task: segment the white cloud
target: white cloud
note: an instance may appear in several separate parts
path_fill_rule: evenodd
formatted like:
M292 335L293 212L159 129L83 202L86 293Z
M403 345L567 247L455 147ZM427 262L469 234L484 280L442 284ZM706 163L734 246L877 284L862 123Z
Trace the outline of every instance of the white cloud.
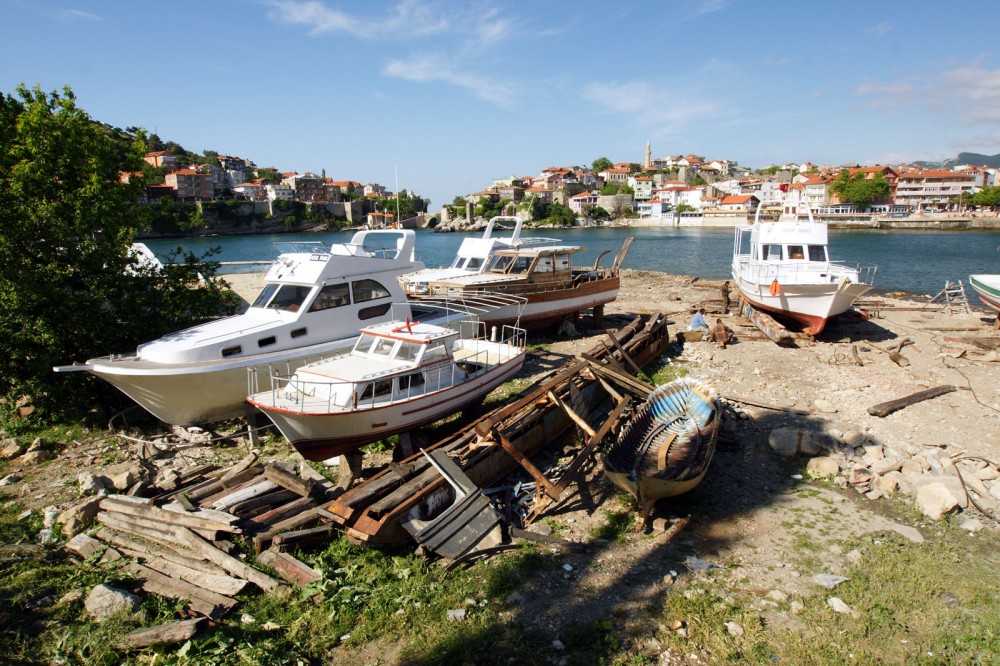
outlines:
M618 114L629 118L640 127L654 129L658 136L679 132L694 120L704 121L705 116L718 114L719 108L716 103L704 100L685 100L661 86L645 81L622 82L594 82L583 87L583 97L608 113Z
M331 7L319 0L270 0L266 3L272 7L267 16L273 20L294 25L302 25L309 28L309 34L317 35L342 32L364 39L411 37L419 37L442 32L450 27L446 16L440 16L428 5L418 0L400 0L386 15L371 17L355 16Z
M446 59L438 55L424 55L405 59L398 58L389 61L382 71L384 75L422 83L440 82L467 90L479 98L505 108L512 108L521 94L514 86L498 81L494 75L480 75L455 67Z
M104 17L85 11L74 9L62 9L49 12L48 15L54 20L65 24L74 25L89 22L105 21Z
M868 97L873 108L891 109L904 107L929 109L934 111L958 116L967 126L1000 122L1000 69L990 70L983 66L983 58L969 63L956 66L949 70L926 76L916 76L880 84L867 80L857 86L856 93Z
M865 32L878 36L882 36L892 30L892 25L885 21L882 21L876 25L866 29Z

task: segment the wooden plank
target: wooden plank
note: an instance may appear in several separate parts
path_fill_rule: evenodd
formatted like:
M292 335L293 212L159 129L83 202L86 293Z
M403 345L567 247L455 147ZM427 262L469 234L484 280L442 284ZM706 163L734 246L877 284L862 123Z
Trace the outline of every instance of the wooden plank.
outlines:
M152 556L143 558L145 566L173 578L179 579L210 591L226 596L234 596L243 590L248 582L243 579L232 577L226 574L209 574L160 557Z
M124 502L116 496L109 496L100 502L101 508L111 512L123 513L128 515L174 525L180 525L201 530L240 533L240 528L230 522L207 517L194 513L184 512L183 509L173 511L157 507L136 505L129 502Z
M812 411L787 406L770 403L752 398L748 398L728 393L724 395L720 395L721 398L731 402L736 402L740 403L777 411L783 411L795 414L804 415L811 415Z
M230 573L240 578L246 579L266 591L272 591L281 587L279 582L240 560L222 551L192 531L186 528L180 527L175 529L178 541L206 559L217 564Z
M943 385L914 393L904 397L878 404L868 408L868 413L874 416L884 417L908 406L949 393L953 392L957 389L951 385Z
M295 499L299 497L299 495L283 488L280 488L268 493L240 502L229 507L227 511L237 516L243 517L260 508L282 504Z
M275 569L279 576L288 582L302 586L322 579L320 572L307 565L291 555L287 553L274 550L266 550L258 556L258 561Z
M224 510L238 503L257 496L268 493L278 488L277 484L265 478L261 475L254 481L248 482L248 484L239 488L233 492L228 493L224 496L214 500L209 504L211 508L218 510Z
M253 543L256 551L260 552L265 549L274 537L282 533L300 529L306 527L319 520L320 516L319 509L313 509L307 510L276 523L271 526L265 531L258 534L253 537Z
M159 644L164 645L177 643L189 640L203 629L208 620L204 617L176 621L153 627L138 629L124 636L123 640L129 647L137 649Z
M129 563L125 568L128 572L137 577L145 591L169 598L187 600L190 607L194 611L213 619L217 619L225 615L236 605L236 601L225 596L204 589L190 583L167 576L137 563Z
M168 546L174 542L174 533L169 525L157 523L161 530L147 525L152 521L144 521L124 514L103 512L97 514L97 521L109 527L119 531L149 539L159 544Z
M276 535L273 540L273 547L282 550L293 546L302 547L325 544L329 542L333 536L333 532L332 527L319 527L290 531Z
M118 546L122 551L131 556L143 559L157 557L210 575L227 575L226 571L215 563L207 561L197 556L189 550L176 544L162 546L158 544L154 545L144 541L139 541L108 527L104 527L96 534L101 540Z
M272 525L312 509L315 507L315 501L308 497L303 497L278 507L268 512L253 518L246 522L249 529L265 529Z
M231 487L243 481L233 481L238 477L254 466L258 457L256 453L251 453L225 471L225 472L219 479L223 486ZM248 476L242 479L245 480L252 477Z
M303 497L307 497L311 495L315 483L309 479L304 479L295 474L275 466L269 466L265 468L264 474L267 479Z

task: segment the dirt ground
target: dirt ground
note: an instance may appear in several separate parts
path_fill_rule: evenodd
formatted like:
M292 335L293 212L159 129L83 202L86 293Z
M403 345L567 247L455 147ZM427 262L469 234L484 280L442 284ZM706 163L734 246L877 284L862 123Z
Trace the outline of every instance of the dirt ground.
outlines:
M895 519L886 508L888 503L830 483L810 483L805 469L810 456L781 457L771 450L767 437L776 428L793 427L811 432L834 448L850 439L910 457L932 448L941 456L963 453L1000 461L1000 366L989 352L957 337L999 338L991 320L982 309L970 315L948 314L922 300L878 293L867 320L835 323L813 343L785 349L762 337L744 318L722 314L724 321L736 331L738 342L724 349L697 340L675 350L668 363L714 385L735 409L725 421L716 456L703 483L688 495L658 504L654 517L691 517L687 525L672 535L630 533L623 541L596 539L592 534L608 521L609 512L625 510L628 504L594 464L586 481L544 517L535 528L588 546L583 553L562 553L563 570L531 580L512 601L511 621L558 638L569 624L612 618L639 639L658 630L645 624L680 576L694 575L706 563L725 568L734 585L759 592L761 611L771 621L793 626L796 619L765 596L776 591L792 599L816 590L810 578L817 573L839 573L854 554L844 553L837 543L848 537L889 529L913 538L929 523L913 511ZM608 313L664 312L672 319L671 336L685 329L695 306L705 306L712 322L719 307L719 283L660 273L626 270L618 300L607 308ZM57 463L39 469L9 490L37 509L74 497L77 473L122 460L127 453L111 440L71 445ZM866 412L872 405L938 385L954 385L958 390L879 418ZM584 330L580 337L552 336L545 347L551 354L571 354L589 349L600 333ZM821 571L797 569L795 544L805 538L822 545ZM230 280L245 299L257 292L256 275ZM896 365L885 351L905 337L913 342L901 350L909 365ZM806 415L742 404L740 397L810 412ZM207 454L191 450L190 457L231 455L224 451ZM854 346L863 365L852 363ZM19 471L13 460L6 473ZM980 515L988 530L996 527ZM539 365L526 364L526 374Z

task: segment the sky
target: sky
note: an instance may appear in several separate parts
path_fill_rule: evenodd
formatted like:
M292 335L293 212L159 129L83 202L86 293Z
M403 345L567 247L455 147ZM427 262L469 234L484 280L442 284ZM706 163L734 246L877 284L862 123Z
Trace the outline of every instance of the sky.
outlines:
M596 158L642 163L648 141L654 157L689 153L755 168L789 162L883 164L952 158L960 152L1000 153L1000 2L977 0L958 5L923 0L822 3L757 0L665 0L610 2L400 0L391 2L315 0L66 0L0 0L0 93L13 95L19 83L49 91L70 87L90 117L120 128L141 127L196 153L212 150L285 171L325 173L329 177L409 190L431 200L431 211L508 176L536 175L547 166L590 165Z

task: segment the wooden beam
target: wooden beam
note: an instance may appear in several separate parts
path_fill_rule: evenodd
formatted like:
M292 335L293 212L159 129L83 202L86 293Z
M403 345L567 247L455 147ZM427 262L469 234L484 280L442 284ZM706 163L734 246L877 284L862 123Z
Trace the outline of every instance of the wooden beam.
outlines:
M153 522L147 526L156 528L160 524L183 526L199 530L237 533L241 532L240 528L230 523L199 516L194 513L172 511L150 506L144 506L122 501L115 496L109 496L101 501L100 507L106 511L124 514Z
M778 411L783 411L795 414L804 415L812 415L812 411L800 409L792 407L770 403L755 399L738 396L731 394L726 394L719 397L731 402L735 402Z
M240 578L246 579L266 591L272 591L281 587L278 581L240 560L222 551L187 528L180 527L175 529L178 541L206 559L215 563L232 574Z
M136 563L130 563L124 568L141 582L141 586L145 591L169 598L187 600L192 610L213 619L217 619L228 613L236 604L235 600L199 587L190 583L164 575L149 568Z
M868 408L868 413L874 416L883 417L911 405L949 393L953 392L957 389L951 385L944 385L917 392L901 398L878 404Z
M124 642L130 647L136 649L158 644L166 645L186 641L192 638L204 627L208 620L204 617L171 622L153 627L137 629L123 637Z
M269 465L264 469L265 478L303 497L307 497L311 495L313 489L314 483L311 479L304 479L297 475L287 471L279 467Z
M310 567L288 553L272 550L265 551L258 556L258 561L275 569L279 576L288 582L301 586L322 579L320 572Z

